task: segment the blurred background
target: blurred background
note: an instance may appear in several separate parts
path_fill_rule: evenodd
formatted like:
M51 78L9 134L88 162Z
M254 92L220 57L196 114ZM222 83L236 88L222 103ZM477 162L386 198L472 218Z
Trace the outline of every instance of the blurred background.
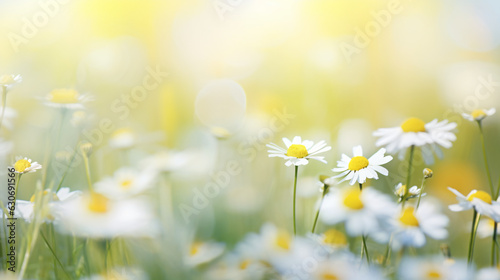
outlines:
M236 161L241 170L201 214L193 215L190 225L199 229L203 237L235 243L250 231L256 231L265 220L286 228L290 226L293 168L286 168L281 160L268 158L265 145L271 141L281 145L281 137L301 136L315 141L326 140L333 148L326 156L328 164L312 162L301 170L299 216L306 226L312 223L314 206L319 195L318 174L333 175L332 169L342 153L350 153L353 146L362 144L368 154L377 151L372 133L376 128L397 126L412 115L426 121L447 119L458 123L458 140L432 168L435 176L427 185L427 192L440 198L444 206L455 202L455 196L445 188L451 186L466 194L474 188L487 188L477 126L459 115L480 108L500 107L500 2L493 0L426 0L422 1L342 0L273 1L255 0L152 1L116 0L2 0L0 5L0 74L22 74L24 82L13 87L8 96L8 106L17 110L13 131L6 132L15 144L14 155L26 155L43 164L45 146L54 136L49 130L58 119L59 111L42 105L42 99L54 88L72 88L92 96L94 101L85 104L85 120L89 122L83 129L64 125L62 141L71 147L81 134L90 136L104 118L112 121L113 133L105 132L95 146L92 168L96 177L112 174L119 166L135 164L142 156L163 148L193 151L195 158L188 167L173 175L174 204L181 218L180 204L192 205L193 191L216 179L218 172L224 171L229 161ZM495 184L500 176L500 113L485 120L486 144ZM406 176L406 168L397 158L389 165L391 175L373 184L388 193ZM109 147L109 140L125 130L132 133L137 141L122 160L121 153ZM471 220L471 213L457 215L445 210L452 220L451 240L462 237L461 219ZM85 189L83 170L76 170L68 182L74 189ZM28 199L38 175L25 178L21 196ZM420 184L422 170L426 165L417 159L414 184ZM452 253L465 254L466 246L452 246Z

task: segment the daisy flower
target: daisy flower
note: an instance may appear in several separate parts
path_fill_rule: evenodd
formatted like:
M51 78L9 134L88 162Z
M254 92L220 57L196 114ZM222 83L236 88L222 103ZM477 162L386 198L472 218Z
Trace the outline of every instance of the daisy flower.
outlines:
M448 187L449 190L455 194L459 204L448 205L450 210L456 212L465 211L473 208L475 210L481 215L485 215L489 217L498 222L500 222L500 202L494 201L491 196L487 193L483 191L479 190L473 190L466 196L463 195L455 189Z
M427 236L433 239L441 240L447 237L448 235L446 228L449 222L448 217L438 212L436 207L432 204L427 202L423 202L416 212L414 207L406 207L402 212L394 216L393 223L393 246L396 250L403 246L408 247L421 247L425 245Z
M83 95L79 94L76 90L63 88L64 89L56 89L52 91L46 96L44 100L44 104L48 106L57 108L76 109L80 109L84 108L83 103L93 100L87 95Z
M495 222L493 219L487 218L485 219L481 219L478 226L477 233L480 238L492 237L494 230ZM500 235L500 231L497 231L497 233L497 235ZM498 230L499 227L497 225L497 229Z
M185 264L192 267L207 263L215 259L223 254L225 248L225 244L221 243L211 242L199 242L193 241L190 245L185 255L184 260Z
M28 157L22 157L18 156L17 158L16 156L16 161L13 166L15 170L15 173L22 174L36 172L36 170L41 169L42 167L39 163L35 162L32 162L32 160L27 158Z
M386 241L388 237L385 229L391 218L397 210L396 204L392 202L388 196L377 191L370 187L366 188L361 191L355 187L350 187L346 188L332 188L329 193L325 196L320 214L320 219L327 224L335 224L345 222L346 233L351 236L365 236L369 235L380 242Z
M470 121L482 121L483 119L496 113L496 109L494 108L490 108L492 109L478 109L473 111L469 114L465 113L462 113L462 116L466 119Z
M386 176L388 175L388 170L380 165L388 163L393 159L392 156L385 156L385 148L381 149L368 159L363 156L363 151L361 146L355 146L353 149L353 159L343 154L341 161L338 161L337 168L332 169L335 172L343 172L340 174L332 178L337 178L344 177L339 183L350 179L350 185L354 185L356 181L360 184L365 183L367 178L370 179L378 179L378 175L377 172Z
M127 167L123 167L115 172L112 177L107 177L95 184L95 191L105 195L110 198L116 199L120 199L133 196L141 193L153 187L153 181L155 177L152 171L139 171L135 169Z
M2 86L8 88L17 83L18 83L22 82L22 78L21 75L17 74L19 75L4 75L0 76L0 86Z
M405 196L406 196L407 201L409 199L418 197L420 194L421 190L419 187L415 186L411 187L408 191L408 189L405 184L404 186L402 183L399 183L395 188L394 193L399 199L399 201L402 201ZM427 194L423 193L422 196L424 196Z
M473 279L473 270L469 269L466 262L461 260L455 260L445 259L436 256L431 258L428 257L424 258L406 257L402 260L398 270L398 279L405 280L439 279L448 280L468 280Z
M77 236L95 238L111 238L119 236L140 237L149 237L154 236L157 230L154 224L154 218L150 202L145 200L136 198L132 199L116 200L111 200L101 194L95 193L88 193L69 201L57 204L57 213L60 213L58 226L61 231L72 234Z
M327 145L325 141L321 141L315 144L313 141L307 140L302 141L301 136L295 136L291 142L287 137L282 139L286 147L286 149L279 146L273 143L265 145L272 150L268 150L269 154L269 157L280 157L288 161L284 164L287 166L296 165L294 166L307 165L310 159L314 159L327 164L323 156L316 156L319 154L330 150L332 148Z
M136 136L136 135L132 129L128 128L121 128L119 129L118 129L113 132L109 141L109 145L110 147L119 149L122 148L129 148L135 145L137 141Z
M356 279L377 280L381 280L385 279L381 271L372 267L360 267L357 265L355 260L338 257L335 257L328 260L320 262L314 269L310 269L310 274L302 278L300 274L298 278L293 277L284 279L318 280L327 280L331 279L340 280L352 280Z
M454 131L458 124L452 122L450 123L446 120L440 122L436 119L427 123L418 118L409 118L401 124L401 126L390 128L381 128L374 132L374 136L381 138L376 142L376 146L385 146L388 153L392 154L399 153L399 158L404 159L406 149L413 146L422 148L422 154L426 163L431 164L434 159L432 154L433 150L439 158L442 158L442 151L440 147L451 148L452 142L456 140Z
M44 208L40 210L42 214L42 219L46 222L53 222L58 215L57 211L58 207L53 207L58 203L69 201L81 195L81 191L75 191L71 192L69 188L62 188L56 193L52 192L48 190L43 191L43 197L49 196L49 200L48 205ZM19 200L16 201L16 216L21 218L27 221L27 222L31 222L34 217L35 201L36 203L37 199L34 194L29 201Z

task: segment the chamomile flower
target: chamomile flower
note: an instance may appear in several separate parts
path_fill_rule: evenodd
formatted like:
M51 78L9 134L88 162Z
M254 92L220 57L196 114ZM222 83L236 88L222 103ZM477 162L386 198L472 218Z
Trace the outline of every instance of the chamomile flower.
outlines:
M478 109L473 111L469 114L465 113L462 113L462 116L466 119L470 121L481 121L487 117L492 115L496 113L496 109L494 108L490 108L492 109Z
M63 89L56 89L50 92L44 99L44 104L48 106L57 108L76 109L80 109L84 108L83 104L87 102L93 100L89 96L85 94L83 95L74 89L61 88Z
M455 189L448 187L449 190L455 194L459 204L448 205L450 210L456 212L465 211L473 208L480 214L485 215L491 218L496 221L500 222L500 202L494 201L491 196L487 193L483 191L479 190L473 190L466 196L463 195Z
M139 198L119 200L111 200L101 194L95 193L88 193L69 201L55 205L60 216L59 229L64 232L71 233L78 236L96 238L111 238L119 236L142 237L150 237L156 235L157 229L154 224L154 218L150 202Z
M395 213L397 207L388 196L377 191L369 187L365 188L361 191L356 187L350 187L346 188L331 188L329 193L325 196L320 214L320 219L327 224L335 224L345 222L346 233L351 236L370 236L381 242L386 240L388 236L385 229L389 220Z
M439 279L448 280L471 280L473 271L469 269L465 261L457 260L451 260L440 257L425 258L421 257L422 258L404 258L401 263L398 270L398 279L405 280Z
M14 172L20 174L30 173L35 172L36 172L36 170L43 168L41 167L43 166L36 162L32 162L32 160L26 157L16 157L16 161L13 166L15 170Z
M446 238L448 235L446 228L449 222L448 217L438 212L434 204L426 202L423 202L416 212L414 207L409 206L404 209L402 213L398 213L394 216L392 225L393 227L393 247L397 249L401 248L402 246L409 247L423 247L426 243L426 236L439 240Z
M287 137L282 139L286 147L286 149L279 146L273 143L265 145L272 150L268 150L269 154L269 157L280 157L288 161L284 164L287 166L296 165L294 166L307 165L310 159L314 159L327 164L323 156L316 156L319 154L330 150L332 148L327 145L325 141L321 141L315 144L313 141L307 140L302 141L301 136L295 136L291 142Z
M132 168L124 167L115 172L112 177L107 177L96 183L94 187L96 192L103 194L110 198L116 199L120 199L133 196L139 194L152 187L153 187L153 181L155 177L152 171L144 170L146 171L140 171Z
M476 280L496 280L500 279L500 270L496 267L489 267L487 268L483 268L478 271L476 275Z
M57 203L66 202L76 198L81 195L81 191L75 191L71 192L69 188L62 188L56 193L52 192L48 190L43 191L43 197L49 196L49 200L48 205L42 209L40 209L44 222L53 222L60 214L56 211L60 208L54 207ZM37 198L33 195L29 201L19 200L16 201L16 217L20 217L30 223L34 217L35 202Z
M127 127L126 127L115 130L114 132L113 132L109 141L109 145L110 147L119 149L124 148L129 148L135 145L137 141L137 137L133 130Z
M418 118L409 118L401 124L401 126L389 128L381 128L374 132L374 136L380 137L376 143L376 146L385 146L388 153L392 154L399 153L399 158L404 159L406 149L412 146L421 147L424 159L428 164L432 163L434 159L432 153L434 150L438 157L442 158L442 151L440 147L451 148L452 142L456 140L454 131L458 124L445 120L440 122L436 119L428 123Z
M4 75L0 76L0 86L3 86L8 88L14 85L14 84L22 82L22 78L21 75L17 74L19 75Z
M213 242L203 242L193 241L187 249L185 253L184 261L186 265L192 267L210 262L223 254L225 248L225 244L221 243Z
M268 274L272 272L268 265L259 261L253 260L237 253L231 253L220 262L216 264L204 275L203 279L212 280L232 280L236 279L243 280L260 280L269 279L269 277L264 277Z
M392 156L385 156L385 149L382 148L368 159L363 156L363 151L361 146L355 146L353 149L353 159L342 153L342 160L337 162L338 167L333 169L334 172L342 172L332 178L337 178L344 177L339 183L350 179L350 185L354 185L357 181L360 184L366 183L366 179L378 179L378 175L377 172L386 176L388 175L388 170L380 165L388 163L393 159Z
M381 271L372 267L359 267L353 259L349 259L337 257L335 257L328 260L320 262L317 266L313 267L316 269L309 269L310 274L306 276L302 277L299 274L298 278L290 278L288 279L315 280L328 280L332 279L337 280L353 280L357 279L376 280L381 280L385 279Z
M310 234L309 237L314 241L321 246L325 247L332 251L340 249L346 249L348 245L348 243L346 235L342 232L332 228L333 229L329 229L322 234Z
M401 202L406 195L406 199L409 199L418 197L421 191L420 187L414 186L409 189L404 185L401 183L399 183L395 188L394 193L399 199ZM422 196L424 196L427 194L423 193Z

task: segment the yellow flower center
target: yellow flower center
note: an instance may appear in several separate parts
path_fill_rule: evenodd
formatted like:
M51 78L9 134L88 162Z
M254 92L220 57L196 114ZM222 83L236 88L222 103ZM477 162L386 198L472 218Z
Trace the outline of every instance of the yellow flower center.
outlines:
M396 190L396 194L401 197L405 196L406 195L408 191L406 185L402 185L401 187Z
M120 187L124 189L128 189L132 186L133 180L129 179L125 180L124 180L120 182Z
M279 248L283 249L287 251L290 249L291 245L291 238L289 234L287 232L283 231L279 231L275 239L275 245Z
M24 172L27 168L31 167L31 164L28 160L24 159L19 159L14 165L15 170L20 173Z
M328 229L324 234L323 242L326 244L332 245L334 246L343 245L347 245L347 240L345 235L341 232L337 230L333 229Z
M421 119L415 118L408 118L401 126L402 130L405 132L424 132L426 131L425 124Z
M329 273L324 273L323 275L322 273L321 279L326 280L335 280L339 279L336 275Z
M407 207L403 212L401 216L400 215L400 220L403 224L407 226L411 226L415 227L419 226L419 223L417 218L415 217L414 212L414 208L412 207Z
M239 268L242 270L244 270L250 265L251 261L249 260L244 260L240 263Z
M129 135L133 135L133 131L129 128L122 128L115 130L112 135L112 137L118 137L129 134Z
M54 103L65 104L69 104L78 103L78 99L79 95L77 91L73 89L57 89L50 92L49 96L49 100Z
M106 213L108 210L109 199L102 195L97 193L91 193L90 198L88 202L88 208L91 212L98 213L103 214L101 213Z
M199 242L195 242L191 245L190 250L190 255L193 256L197 254L198 254L199 251L203 243Z
M348 166L348 169L354 171L358 171L362 169L367 167L369 164L369 160L362 156L356 156L351 159Z
M487 114L483 111L485 110L480 109L476 109L478 110L475 110L471 113L472 117L476 120L481 119L487 116Z
M492 197L487 193L483 191L477 191L471 194L467 197L467 200L472 202L474 198L480 199L481 200L489 204L492 204Z
M305 146L300 144L292 144L288 149L286 155L291 157L302 158L306 157L308 154L308 152Z
M345 193L344 199L343 202L345 206L349 208L354 210L358 210L363 209L364 205L360 198L361 192L358 188L353 188Z
M428 271L426 275L427 277L427 279L441 279L442 277L441 273L438 271L434 269L432 269Z
M34 203L36 198L35 194L34 193L30 199L30 202L33 203ZM47 195L49 192L46 190L43 191L43 196ZM57 197L56 195L55 197Z

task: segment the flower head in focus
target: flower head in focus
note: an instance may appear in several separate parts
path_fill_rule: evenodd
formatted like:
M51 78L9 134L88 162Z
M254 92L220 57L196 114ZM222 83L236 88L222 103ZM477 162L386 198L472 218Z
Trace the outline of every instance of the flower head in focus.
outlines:
M30 159L26 157L18 157L20 156L16 157L16 161L13 165L14 169L15 169L14 173L22 174L36 172L36 170L43 168L41 167L43 166L36 162L34 162Z
M316 156L319 154L330 150L332 148L327 145L325 141L321 141L315 144L313 141L307 140L302 141L301 136L295 136L291 142L287 137L282 139L286 147L286 149L279 146L273 143L265 145L272 150L268 150L269 154L269 157L280 157L288 161L284 164L287 166L296 165L294 166L307 165L310 159L314 159L326 163L323 156Z
M421 190L419 187L415 186L414 186L409 189L404 185L401 183L399 183L395 188L394 193L399 199L401 202L406 195L406 199L409 199L418 197L420 194ZM422 196L424 196L427 194L423 193Z
M385 156L385 149L381 149L369 158L363 157L363 151L361 146L355 146L353 149L353 159L342 153L342 160L337 162L339 167L333 169L334 172L342 172L332 178L337 178L344 177L339 183L350 179L350 184L353 185L357 182L360 184L366 183L366 179L378 179L378 175L377 172L386 176L388 175L388 170L380 165L388 163L393 159L392 156Z
M490 195L487 192L479 190L473 190L466 196L463 195L455 189L448 187L449 190L455 194L459 204L448 205L450 210L456 212L465 211L471 209L476 210L479 214L487 216L500 223L500 202L494 201Z

